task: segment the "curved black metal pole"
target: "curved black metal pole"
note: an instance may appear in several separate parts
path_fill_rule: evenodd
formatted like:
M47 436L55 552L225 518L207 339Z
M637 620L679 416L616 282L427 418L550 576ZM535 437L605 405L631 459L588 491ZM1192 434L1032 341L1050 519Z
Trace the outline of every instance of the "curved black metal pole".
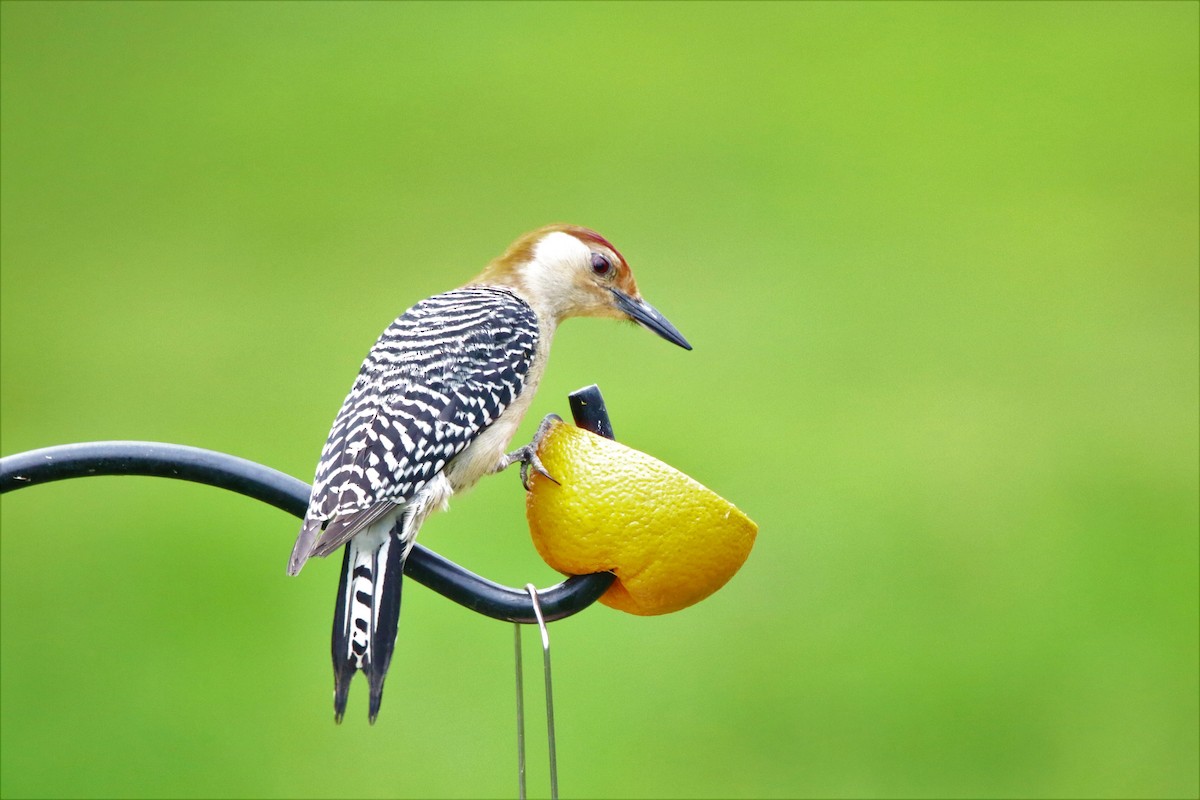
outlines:
M175 478L219 487L257 499L300 518L306 511L311 489L307 483L263 465L227 454L183 445L130 441L111 441L69 444L25 452L0 459L0 493L59 480L100 475L135 475ZM417 544L405 564L405 574L460 605L491 618L534 625L536 618L528 592L492 582ZM538 591L542 612L547 620L556 620L575 614L592 604L610 587L615 577L610 572L572 577L548 589ZM575 424L612 439L612 429L598 386L592 385L568 395Z

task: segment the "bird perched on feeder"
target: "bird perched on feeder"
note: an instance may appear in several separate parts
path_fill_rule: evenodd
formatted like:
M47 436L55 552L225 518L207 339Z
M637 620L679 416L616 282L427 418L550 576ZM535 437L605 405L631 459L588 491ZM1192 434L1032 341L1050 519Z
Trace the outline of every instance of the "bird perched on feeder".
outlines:
M426 517L485 476L520 462L523 484L530 468L546 474L536 454L545 421L531 443L507 454L508 445L529 406L545 368L553 334L564 319L583 316L632 320L687 350L692 348L671 323L641 297L628 263L604 237L583 227L559 223L524 234L468 284L421 301L399 316L382 334L365 359L354 384L335 419L317 467L309 506L286 571L295 576L311 555L326 556L345 544L332 637L335 719L341 721L354 671L363 670L369 683L369 720L375 722L396 637L404 562Z

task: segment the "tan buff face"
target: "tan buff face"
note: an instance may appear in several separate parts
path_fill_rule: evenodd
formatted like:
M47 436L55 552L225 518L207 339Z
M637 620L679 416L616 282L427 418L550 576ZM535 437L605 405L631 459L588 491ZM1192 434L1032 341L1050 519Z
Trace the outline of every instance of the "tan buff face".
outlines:
M605 238L590 229L569 225L552 225L529 233L517 240L506 252L487 267L475 283L508 286L524 297L547 324L555 326L564 319L575 316L585 316L632 320L685 349L691 349L685 339L660 313L642 299L632 272L624 258Z

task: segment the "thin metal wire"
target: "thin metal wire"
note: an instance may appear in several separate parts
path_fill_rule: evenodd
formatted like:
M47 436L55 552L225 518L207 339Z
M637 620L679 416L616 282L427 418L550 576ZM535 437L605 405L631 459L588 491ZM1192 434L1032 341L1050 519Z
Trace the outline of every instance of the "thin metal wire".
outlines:
M531 583L524 588L529 592L541 635L543 650L543 661L546 707L549 762L552 800L558 800L558 791L556 745L554 718L550 644L547 626L541 610L537 588Z
M526 800L526 774L523 675L522 645L521 638L521 623L514 623L514 633L516 677L518 768L519 786L519 800Z

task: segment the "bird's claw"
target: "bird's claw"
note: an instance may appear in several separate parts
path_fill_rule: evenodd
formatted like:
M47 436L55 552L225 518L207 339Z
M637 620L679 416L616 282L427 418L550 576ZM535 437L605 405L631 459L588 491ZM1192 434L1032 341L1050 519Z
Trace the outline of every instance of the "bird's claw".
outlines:
M530 443L514 451L507 456L507 463L521 462L520 473L522 484L527 492L531 490L530 479L530 469L558 485L562 484L547 471L537 454L543 440L552 425L557 422L562 422L561 418L554 414L549 414L544 418Z
M552 476L545 468L532 445L528 445L520 450L528 452L522 454L520 472L522 484L527 492L531 490L531 486L529 480L529 474L531 469L559 486L559 481Z

